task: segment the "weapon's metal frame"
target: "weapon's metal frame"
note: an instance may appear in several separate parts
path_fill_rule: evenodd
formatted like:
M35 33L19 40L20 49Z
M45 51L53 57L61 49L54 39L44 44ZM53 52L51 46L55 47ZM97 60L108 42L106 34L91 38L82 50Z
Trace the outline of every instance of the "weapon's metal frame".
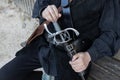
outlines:
M76 50L75 52L74 48L72 44L68 44L70 40L71 41L72 40L71 35L70 37L69 31L73 31L76 35L77 36L79 36L80 33L75 29L73 28L67 28L63 30L61 30L59 24L57 22L53 22L54 27L56 31L55 33L51 33L48 29L46 24L44 24L45 29L48 33L48 35L49 33L48 38L53 38L53 40L56 45L61 45L62 43L65 47L67 51L69 56L72 58L74 54L75 56ZM85 80L84 75L84 71L82 72L77 73L79 74L80 77L81 75L81 79L84 80ZM61 41L57 40L56 36L58 36L59 35L61 39ZM66 37L66 38L65 39L65 37Z

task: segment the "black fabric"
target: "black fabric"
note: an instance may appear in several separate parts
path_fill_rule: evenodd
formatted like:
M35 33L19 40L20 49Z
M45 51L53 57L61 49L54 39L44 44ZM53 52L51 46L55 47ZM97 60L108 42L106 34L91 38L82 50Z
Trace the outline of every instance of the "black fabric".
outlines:
M92 61L94 61L99 58L107 55L112 56L114 53L114 48L113 48L115 44L117 35L115 32L116 25L112 23L116 20L115 16L119 10L118 7L119 4L118 3L119 0L84 0L82 3L81 0L75 0L73 1L72 1L70 6L71 8L71 12L74 25L74 28L78 30L80 32L80 36L78 36L82 39L89 39L93 42L92 46L89 47L87 51L88 51L91 57ZM60 77L66 76L62 79L71 80L72 80L73 75L75 77L76 76L74 72L70 71L73 70L70 68L69 70L68 62L65 62L65 59L63 64L60 59L60 57L60 55L62 60L63 58L61 57L65 55L61 54L57 54L58 56L56 56L58 60L57 59L57 63L60 63L58 64L63 66L61 67L60 65L58 72L59 76L58 80L63 78ZM44 2L44 0L36 0L41 3L40 4L36 6L40 8L36 9L41 12L39 13L42 13L44 7L47 7L47 5L51 5L51 3L56 5L57 7L60 6L60 0L46 0L49 2L45 4L43 8L42 4L43 6L42 2ZM72 75L68 79L67 75L62 75L64 71L67 74ZM59 22L63 23L62 20L63 17L62 16L59 20ZM41 15L39 14L36 15L41 16L40 21L43 19ZM67 26L63 25L65 24L61 25L63 28ZM69 60L66 56L66 60L69 61ZM58 53L62 53L59 51L59 52L55 51ZM35 17L34 15L33 13L33 17ZM51 26L49 25L49 27L53 27ZM42 8L42 12L41 10ZM42 23L41 21L40 23ZM64 51L63 53L65 53ZM67 71L68 69L68 73ZM59 72L60 71L62 72ZM57 77L56 78L57 80Z
M119 10L118 6L119 0L86 0L83 2L79 4L79 0L74 0L74 4L76 5L71 4L71 12L73 16L74 27L79 31L81 35L80 38L87 39L85 38L92 40L93 42L92 46L87 50L89 52L92 59L92 61L94 61L99 58L103 56L109 55L109 56L113 55L114 51L113 49L114 49L113 45L115 45L117 34L116 36L116 32L119 33L118 31L114 32L114 28L116 28L114 21L116 22L116 15ZM17 53L15 58L3 67L0 70L0 80L22 80L30 73L35 69L39 67L43 66L48 74L53 74L57 69L57 76L55 76L55 79L58 80L80 80L80 78L77 73L75 73L69 64L70 57L69 57L65 51L60 49L55 46L54 45L52 49L44 37L40 36L33 40L31 44L28 45L19 51ZM44 8L51 4L55 4L58 7L60 4L60 0L36 0L36 1L33 12L33 16L34 18L38 18L40 19L40 23L42 23L45 19L40 15ZM45 62L40 59L43 58L44 58L46 64L48 65L42 64ZM54 65L56 65L51 67L51 62L53 66ZM57 68L53 70L53 67ZM77 9L79 11L74 11ZM119 38L117 41L119 42ZM41 56L45 56L45 58L43 57ZM116 46L118 46L117 43Z
M100 20L99 25L100 30L101 30L99 38L96 39L93 44L88 50L89 54L90 53L92 60L92 61L96 61L95 60L100 58L104 56L113 56L115 53L114 46L115 48L114 44L115 46L116 42L118 36L115 31L117 31L114 29L118 29L116 28L120 25L115 23L117 22L118 24L118 18L120 15L118 14L120 10L119 9L120 4L119 6L119 0L106 0L106 2L103 9Z
M42 66L47 74L56 76L57 74L57 67L56 56L56 52L53 51L55 50L54 47L53 48L52 44L48 46L44 46L40 48L39 55L39 59L41 63Z
M80 32L80 38L88 38L94 41L98 36L99 36L100 32L99 26L98 26L102 10L103 10L103 6L105 2L105 0L98 0L100 1L96 0L91 0L93 1L86 0L82 2L78 1L80 0L75 0L73 5L72 3L71 6L71 11L74 27L76 29ZM91 35L93 36L90 36Z
M30 79L27 77L31 75L31 80L34 76L35 78L34 74L35 75L34 73L33 70L39 68L41 68L42 67L40 62L39 59L39 53L38 53L39 51L39 47L45 45L46 45L46 40L45 42L44 37L40 36L38 37L34 40L28 45L23 48L16 53L16 57L13 59L0 69L0 80L25 80ZM39 80L41 77L42 76L39 76ZM37 76L39 74L36 74L36 76Z
M71 2L71 14L74 16L72 16L75 29L77 29L80 33L80 38L87 38L93 41L93 45L87 50L89 52L92 59L92 61L94 61L99 58L106 55L113 56L115 52L113 46L115 45L117 34L116 35L115 30L119 35L119 29L116 30L117 27L119 27L119 0L84 0L81 4L81 1L80 0L76 0ZM58 7L60 2L60 0L47 0L48 2L47 4L49 4L49 2L54 4ZM37 11L43 12L39 10L41 10L43 8L42 3L45 0L37 0L40 4L36 6L40 8L37 9ZM37 14L35 15L42 16L40 14ZM34 15L36 14L33 14L33 17L35 17ZM42 18L43 17L40 18L40 22ZM106 36L109 34L111 36ZM61 27L65 27L64 25ZM48 5L44 5L46 6ZM62 23L62 20L61 21Z
M118 35L117 40L115 44L115 48L114 46L115 50L115 53L118 53L119 49L120 50L120 0L119 1L119 2L114 3L114 4L118 4L119 5L115 5L115 12L118 13L114 15L115 17L115 21L112 23L116 26L118 27L116 28L114 28L117 34Z
M41 65L38 58L38 54L36 53L26 53L24 54L20 53L23 54L16 57L11 61L4 66L0 69L0 80L27 80L28 78L28 76L32 75L31 78L35 76L34 75L33 70L41 67ZM39 76L39 80L40 80L41 76Z
M30 73L24 80L42 80L42 73L44 72L40 71L34 71Z
M120 49L120 37L118 37L116 42L115 45L114 50L115 48L115 53L119 53L118 52Z

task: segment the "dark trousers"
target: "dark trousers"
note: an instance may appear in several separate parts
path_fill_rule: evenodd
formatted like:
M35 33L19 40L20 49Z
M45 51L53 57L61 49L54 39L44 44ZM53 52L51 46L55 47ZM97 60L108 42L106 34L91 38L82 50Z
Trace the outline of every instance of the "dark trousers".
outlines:
M34 78L33 80L42 80L40 79L41 77L41 72L33 72L34 69L42 67L41 66L40 61L38 57L39 53L38 55L39 47L38 49L39 45L38 47L39 43L39 38L38 38L35 40L29 45L25 47L19 51L17 53L15 58L5 65L0 69L0 80L32 80L32 77L34 77ZM38 77L39 77L39 79L35 79Z
M39 72L33 72L34 69L39 68L41 67L40 63L38 59L38 54L31 54L27 53L27 54L20 55L16 57L11 61L4 66L0 69L0 80L28 80L28 78L34 76L32 77L36 76L33 80L38 77L37 76L38 74L39 78L38 80L42 80L40 79L41 77L41 73Z
M42 56L40 55L45 53L39 53L40 49L41 49L40 46L41 44L42 46L44 40L40 39L41 38L36 38L36 40L34 40L34 42L29 45L28 45L19 51L17 53L16 57L0 69L0 80L41 80L41 73L37 73L33 72L34 69L39 68L41 67L40 60L39 56ZM57 62L58 64L57 69L59 69L58 74L58 75L56 78L55 76L55 80L81 80L77 73L74 72L71 68L71 67L68 62L69 61L69 57L64 52L56 51L57 55ZM40 43L41 41L42 43ZM51 57L50 59L52 59ZM36 79L37 78L39 79Z

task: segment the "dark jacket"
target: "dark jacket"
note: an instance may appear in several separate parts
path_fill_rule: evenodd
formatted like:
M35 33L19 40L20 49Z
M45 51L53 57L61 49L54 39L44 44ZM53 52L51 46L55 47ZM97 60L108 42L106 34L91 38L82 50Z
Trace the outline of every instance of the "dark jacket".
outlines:
M116 25L114 23L116 19L116 15L119 10L118 7L119 3L117 2L120 0L85 0L85 2L81 3L80 9L79 10L83 13L77 12L81 14L78 15L74 17L77 17L76 20L80 20L82 22L78 22L74 20L73 21L76 26L80 26L81 33L83 29L83 31L87 31L85 35L89 36L94 37L94 41L92 45L87 51L89 52L92 59L92 61L94 61L99 58L106 55L112 56L115 52L114 51L114 43L115 45L117 35L114 30L116 27ZM55 4L57 7L60 6L60 0L37 0L35 4L33 12L33 16L34 18L38 18L40 19L40 23L41 23L46 20L42 18L41 14L42 10L48 6L48 5ZM88 33L93 30L91 29L96 27L98 29L94 30L92 31L94 32ZM75 1L80 1L78 0L72 0ZM81 28L84 27L86 28ZM97 32L95 31L98 30ZM74 14L74 11L73 12Z
M116 42L118 34L115 33L120 32L116 30L118 23L116 24L117 19L119 10L119 0L84 0L79 6L79 1L81 0L73 0L73 1L71 4L71 11L74 27L76 29L81 33L81 38L87 38L93 41L93 43L87 50L89 53L91 57L92 61L94 61L104 56L110 56L114 55L115 51L114 49L115 43L117 47L116 50L117 50L118 47L116 43ZM40 52L41 53L46 53L39 56L41 60L42 65L47 73L52 75L57 74L56 80L80 80L79 76L72 70L68 62L69 60L69 59L65 54L65 52L58 49L54 48L51 49L47 47L43 47ZM35 18L39 18L40 20L40 24L46 20L43 17L42 19L41 13L48 5L55 4L58 8L60 5L60 0L36 0L36 2L33 11L33 17ZM56 55L51 53L56 53L57 57L57 58L56 62L53 57ZM56 68L54 65L58 64L57 69L59 69L56 74ZM42 58L46 56L46 55L50 57L48 57L45 58L46 61L45 62ZM51 54L53 56L50 56Z
M118 36L116 41L115 45L114 49L115 47L115 53L118 53L119 50L120 52L120 0L119 1L119 2L116 3L119 4L115 6L116 8L115 12L116 10L115 19L115 20L113 24L118 28L115 28L115 30ZM117 11L117 9L118 9L118 10Z

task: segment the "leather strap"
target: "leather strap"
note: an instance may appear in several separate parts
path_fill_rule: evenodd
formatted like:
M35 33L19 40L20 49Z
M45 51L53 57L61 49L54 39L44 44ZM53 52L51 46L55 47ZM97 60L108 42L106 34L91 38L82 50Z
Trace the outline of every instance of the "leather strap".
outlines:
M35 29L35 30L28 39L27 42L27 44L29 44L37 37L43 34L44 30L44 26L45 22L48 26L49 23L50 22L46 21L44 22Z

